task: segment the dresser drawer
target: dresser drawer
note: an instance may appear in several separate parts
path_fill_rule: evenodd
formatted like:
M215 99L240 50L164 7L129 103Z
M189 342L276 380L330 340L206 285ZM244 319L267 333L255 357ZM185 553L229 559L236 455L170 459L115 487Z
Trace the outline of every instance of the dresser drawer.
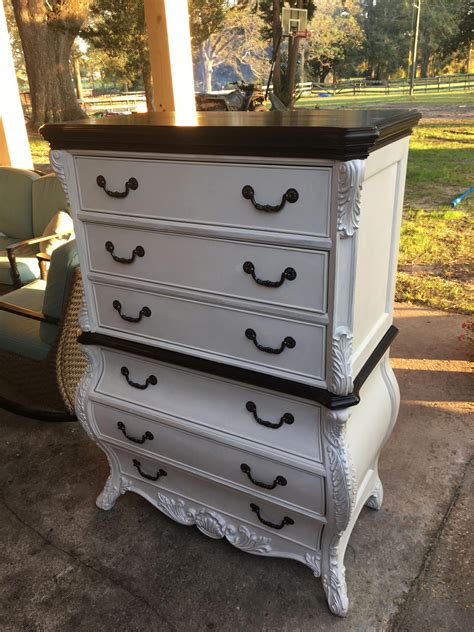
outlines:
M276 375L303 380L309 383L324 381L325 326L284 319L203 303L102 284L92 283L96 303L99 328L103 333L119 332L127 338L166 348ZM129 322L130 318L140 318L139 322Z
M181 221L268 231L278 231L320 236L329 236L329 220L331 177L331 168L272 166L179 161L126 159L107 157L79 157L75 160L81 208L88 211L97 211L174 221ZM243 197L243 187L253 187L256 204L277 206L281 204L283 195L290 189L297 191L297 201L293 203L287 202L280 211L270 212L256 209L252 201ZM126 183L134 177L138 185L135 190L129 189L126 197L120 198L109 196L104 189L114 192L126 192ZM103 176L102 187L97 184L97 176Z
M328 253L317 251L259 245L242 242L186 236L105 225L93 223L85 225L90 270L97 273L103 273L181 288L189 288L213 294L225 295L254 301L322 312L326 311L328 268ZM269 287L267 281L274 285Z
M121 472L132 482L134 491L140 492L171 518L185 524L193 524L188 514L171 501L173 493L184 499L187 509L192 507L194 503L202 504L221 515L224 514L244 523L251 525L269 537L288 539L313 549L319 548L322 529L324 522L278 504L255 497L251 494L192 475L184 471L156 460L141 458L141 465L151 472L161 469L166 472L166 476L161 476L155 483L142 478L133 464L133 455L114 446L107 445L107 450L112 452L118 460ZM293 524L284 524L281 529L276 529L261 522L251 505L258 506L260 518L279 527L285 517L290 518Z
M291 504L304 509L324 516L324 478L312 472L257 455L251 451L239 449L208 437L200 436L172 426L93 401L91 405L92 416L103 438L119 441L138 454L130 457L141 463L145 460L145 466L135 466L136 473L148 480L149 475L156 476L156 468L149 461L155 457L188 468L192 468L198 474L217 478L219 482L226 481L230 484L244 487L257 496L262 496ZM149 453L149 457L142 458L143 452Z
M148 409L150 413L162 414L186 420L198 430L204 427L239 438L251 441L258 446L266 446L316 462L322 462L320 427L320 406L280 395L262 389L252 388L233 382L164 363L144 359L103 348L104 369L95 392L126 402L130 402ZM156 384L150 384L150 376L156 377Z

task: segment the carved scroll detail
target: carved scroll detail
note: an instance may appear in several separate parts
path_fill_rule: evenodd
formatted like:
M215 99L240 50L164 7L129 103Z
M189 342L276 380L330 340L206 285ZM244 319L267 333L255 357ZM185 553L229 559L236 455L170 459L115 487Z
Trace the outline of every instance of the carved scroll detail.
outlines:
M329 607L332 612L338 616L343 617L347 615L349 605L345 577L345 569L343 563L339 562L338 549L339 537L336 535L329 549L329 563L328 572L322 576L323 587L325 591Z
M365 160L354 160L340 163L340 171L338 197L337 212L337 226L342 238L352 237L359 227L362 184L364 175L365 164Z
M62 163L62 156L60 151L56 150L51 150L49 153L50 162L53 169L55 173L63 188L66 198L69 203L69 198L64 167Z
M247 552L261 554L268 553L272 550L270 538L258 535L243 525L229 523L225 517L218 513L204 508L197 510L187 505L184 500L171 498L160 492L157 496L157 507L171 518L183 525L196 525L199 530L209 537L216 539L226 538L232 545Z
M335 525L337 534L341 535L348 525L356 495L356 489L355 476L349 456L345 440L347 415L347 411L341 412L326 411L324 420L323 429L326 445L327 463L332 489L332 501Z
M328 378L328 389L335 394L342 395L348 395L352 390L352 371L351 367L352 355L352 335L349 329L345 327L338 327L335 332L332 341L330 372Z

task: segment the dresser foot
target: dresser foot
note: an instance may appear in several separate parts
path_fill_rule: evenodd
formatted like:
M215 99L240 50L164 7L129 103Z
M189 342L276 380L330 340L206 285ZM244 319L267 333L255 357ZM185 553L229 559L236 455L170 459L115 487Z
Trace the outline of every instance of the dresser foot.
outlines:
M374 488L368 499L365 504L368 507L375 510L380 510L383 502L383 487L382 483L378 477L374 487Z
M100 509L108 511L112 509L118 497L126 491L126 489L122 482L121 478L111 473L108 478L102 491L98 496L96 500L96 506Z
M336 536L337 543L329 548L329 552L323 556L322 573L321 577L329 608L333 614L342 617L347 616L349 608L349 602L347 594L347 589L345 577L345 569L343 561L343 555L340 549L339 539Z

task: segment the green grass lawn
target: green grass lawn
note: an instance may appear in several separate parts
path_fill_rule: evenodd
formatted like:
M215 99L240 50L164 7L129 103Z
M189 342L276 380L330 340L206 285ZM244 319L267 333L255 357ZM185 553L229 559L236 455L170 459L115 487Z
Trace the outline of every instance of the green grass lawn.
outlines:
M461 106L474 104L474 87L469 90L443 91L437 92L417 92L413 96L398 94L391 94L387 95L379 93L351 96L345 95L325 97L318 97L313 95L300 98L297 102L296 107L298 108L311 109L315 107L325 108L344 107L356 108L374 107L382 105L395 105L399 104L408 107L414 108L422 106Z
M397 96L314 98L305 98L298 101L298 107L312 107L316 104L322 107L364 107L368 105L399 104L408 107L445 106L451 118L427 119L418 126L411 137L400 248L400 269L397 280L396 298L400 301L410 301L436 308L470 314L474 313L472 276L474 261L473 244L474 230L473 226L474 192L452 211L449 204L456 196L474 184L474 119L461 119L465 106L474 102L474 93L459 91L453 93L417 94L414 98ZM29 138L34 164L46 165L49 161L47 144L39 135Z

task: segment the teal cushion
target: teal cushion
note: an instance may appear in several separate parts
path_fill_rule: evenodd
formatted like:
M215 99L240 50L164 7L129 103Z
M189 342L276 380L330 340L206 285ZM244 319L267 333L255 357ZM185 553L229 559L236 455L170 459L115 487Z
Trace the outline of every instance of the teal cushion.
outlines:
M17 239L12 237L2 236L0 234L0 252L5 251L7 246L18 241Z
M30 171L8 167L0 167L0 232L9 237L13 237L17 240L27 239L33 237L32 206L32 183L40 177L36 174Z
M46 280L36 280L25 286L1 296L0 301L3 302L38 311L42 311L43 309L44 296L46 285Z
M43 308L43 312L48 315L61 319L62 318L71 283L74 270L79 266L79 260L76 245L76 240L72 240L57 248L52 255L44 297ZM50 328L41 326L40 331L40 335L45 343L51 344L55 339L51 340L51 332Z
M0 348L9 352L36 360L44 360L52 347L40 335L40 328L48 327L50 331L49 335L53 342L57 334L58 326L44 323L6 312L0 310Z
M40 272L38 262L36 257L17 257L16 260L22 283L28 283L40 277ZM0 284L12 285L12 281L10 264L7 256L5 252L0 252Z
M32 187L32 200L33 234L38 237L42 235L45 228L55 213L59 211L69 211L67 200L60 182L54 173L41 177L33 182Z
M22 316L0 311L0 348L19 355L37 360L45 359L58 333L58 326L37 321ZM3 302L37 311L42 311L46 285L46 281L38 280L26 286L3 295L0 299ZM48 337L41 338L40 329L48 330Z

